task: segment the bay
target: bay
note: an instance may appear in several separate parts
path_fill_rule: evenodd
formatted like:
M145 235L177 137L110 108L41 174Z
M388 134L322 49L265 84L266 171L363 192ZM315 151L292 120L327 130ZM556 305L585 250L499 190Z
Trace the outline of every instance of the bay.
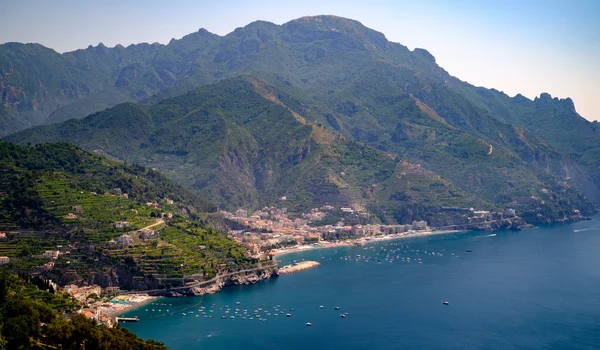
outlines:
M216 294L190 298L164 298L157 301L171 306L148 305L127 314L140 316L140 322L122 325L142 337L158 340L175 349L427 349L434 348L457 349L600 349L600 216L591 221L548 226L520 231L472 232L402 239L370 244L363 247L343 247L312 250L284 255L279 258L280 265L302 260L320 261L321 265L309 270L264 281L255 285L228 287Z

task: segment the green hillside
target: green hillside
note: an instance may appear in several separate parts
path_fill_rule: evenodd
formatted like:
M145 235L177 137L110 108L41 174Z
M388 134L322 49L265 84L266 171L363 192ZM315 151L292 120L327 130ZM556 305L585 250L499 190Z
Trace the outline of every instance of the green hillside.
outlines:
M388 90L376 93L363 86L361 94L362 108L382 117L367 122L359 130L361 118L346 120L339 118L339 130L332 130L319 123L311 123L311 113L305 113L306 105L290 94L253 77L242 77L223 81L150 105L123 104L80 120L31 129L7 138L23 143L52 142L62 140L75 143L85 148L158 169L173 179L213 199L223 208L234 210L239 207L286 206L293 210L305 210L318 204L360 205L380 214L383 206L388 214L378 215L385 220L406 221L423 215L396 215L409 207L420 206L433 211L442 206L516 208L523 211L539 208L541 194L547 197L542 206L549 206L550 218L563 217L575 209L588 213L595 210L593 205L569 185L554 176L546 169L568 159L521 130L492 119L487 121L488 134L476 136L460 130L415 97ZM525 160L528 153L536 154L540 165ZM406 175L407 168L420 179L415 180ZM344 131L354 125L352 133Z
M7 256L11 259L10 268L26 271L42 269L60 284L91 282L103 285L118 285L125 289L146 289L160 285L159 278L180 278L185 275L198 274L213 276L224 266L232 267L253 264L242 248L223 234L201 224L204 213L215 210L215 206L193 192L168 180L157 172L135 165L129 165L110 160L65 143L39 145L34 147L20 146L3 142L0 145L0 158L2 173L0 185L0 231L6 232L8 238L0 242L0 256ZM45 265L49 260L39 255L48 250L60 250L61 254L50 269ZM149 237L139 237L142 228L149 230ZM132 238L126 244L120 241L124 237Z
M9 136L7 140L24 144L52 141L68 141L94 151L161 170L165 175L215 200L223 208L277 204L305 208L312 202L357 203L366 206L391 197L373 197L367 187L383 180L384 173L340 181L336 175L344 171L336 150L353 142L429 170L462 191L462 196L503 207L512 206L524 211L541 208L538 203L555 203L552 217L562 217L575 208L589 214L600 201L599 130L574 112L573 104L543 95L534 102L520 96L511 98L497 91L474 87L454 77L437 65L433 56L424 49L410 50L353 20L332 16L301 17L280 26L259 20L222 37L201 30L164 45L135 45L111 48L99 46L57 56L36 46L38 59L65 61L64 69L78 69L85 61L101 78L93 80L95 86L60 103L45 122L58 122L125 101L112 108L91 114L84 122L71 120L57 126L35 129ZM29 47L4 44L8 65L22 64L29 68ZM20 115L13 103L5 103L11 115ZM389 170L397 165L383 159L381 167ZM276 202L282 196L294 198L291 203ZM18 60L13 51L24 52ZM25 71L35 74L35 67Z
M63 313L75 311L75 305L72 299L63 294L57 294L39 288L32 279L25 280L3 269L0 273L0 349L39 349L56 348L60 345L64 349L79 349L84 342L87 348L106 349L143 349L154 350L167 349L163 344L150 340L145 341L123 328L109 328L102 325L98 325L96 320L88 319L82 314L75 314L68 319L63 317Z

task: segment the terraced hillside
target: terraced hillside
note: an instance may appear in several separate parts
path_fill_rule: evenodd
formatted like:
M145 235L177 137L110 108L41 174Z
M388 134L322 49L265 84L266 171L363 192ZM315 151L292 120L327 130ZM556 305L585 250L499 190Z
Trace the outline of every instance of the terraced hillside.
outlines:
M61 284L72 283L95 282L104 286L115 285L130 289L144 289L161 286L160 279L181 278L186 275L197 274L212 278L217 272L254 265L257 261L247 258L243 249L224 235L199 223L205 212L214 210L214 205L188 190L169 181L155 171L110 160L67 144L49 144L33 147L19 146L2 142L0 146L0 159L3 177L0 186L0 230L6 233L6 239L0 241L0 256L8 256L11 260L9 267L25 271L38 270L50 275ZM43 256L46 251L59 251L58 257Z

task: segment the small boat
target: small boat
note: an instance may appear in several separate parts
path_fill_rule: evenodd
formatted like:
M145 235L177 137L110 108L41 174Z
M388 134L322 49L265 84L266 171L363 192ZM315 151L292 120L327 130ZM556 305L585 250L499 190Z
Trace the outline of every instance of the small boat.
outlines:
M289 312L288 314L287 312L286 317L291 317L292 316Z
M307 321L306 326L312 326L312 323L308 322Z
M222 319L226 319L226 317L225 316L221 316Z
M341 318L345 318L346 316L346 314L340 314L340 315Z
M182 313L182 316L186 316L186 313Z
M341 308L338 306L337 306L333 309L338 310Z
M443 301L444 306L445 305L449 305L449 302L447 301Z
M467 250L465 251L469 253L473 251L469 249L467 249Z
M320 305L320 309L323 309L325 307L322 305Z

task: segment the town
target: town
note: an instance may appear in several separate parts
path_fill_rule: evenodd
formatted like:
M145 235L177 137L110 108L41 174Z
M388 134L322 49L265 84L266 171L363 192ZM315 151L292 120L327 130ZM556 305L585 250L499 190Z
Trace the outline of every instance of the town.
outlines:
M408 224L396 224L390 225L374 224L370 214L360 207L343 207L337 208L330 205L325 205L319 208L313 208L307 213L290 215L286 208L268 207L250 213L244 209L239 209L234 212L220 211L224 218L236 223L244 229L229 230L229 235L248 250L254 257L268 252L274 254L290 248L315 244L327 246L335 242L351 240L357 244L377 237L410 235L435 230L485 229L491 223L516 216L514 209L508 209L503 213L478 210L471 208L441 208L440 212L448 214L442 219L436 220L433 224L423 220L415 220Z

